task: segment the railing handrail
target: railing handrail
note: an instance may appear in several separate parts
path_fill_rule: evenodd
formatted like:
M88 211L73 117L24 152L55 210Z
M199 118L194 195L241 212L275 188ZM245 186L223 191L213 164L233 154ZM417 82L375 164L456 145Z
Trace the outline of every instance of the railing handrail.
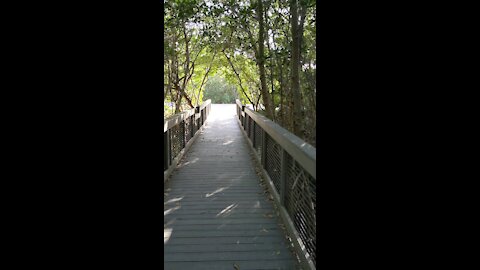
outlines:
M236 104L240 107L244 106L239 99L236 99Z
M271 120L255 112L246 106L243 111L247 114L280 145L316 180L316 148L306 142L300 138ZM237 99L237 105L242 106L241 102Z
M181 123L181 122L194 114L195 114L195 107L191 109L187 110L173 115L165 119L164 120L164 132ZM209 104L211 103L211 99L206 100L200 107L199 105L200 110L201 110Z
M202 105L200 105L200 110L207 106L207 105L211 104L211 99L206 100L203 104L202 102Z

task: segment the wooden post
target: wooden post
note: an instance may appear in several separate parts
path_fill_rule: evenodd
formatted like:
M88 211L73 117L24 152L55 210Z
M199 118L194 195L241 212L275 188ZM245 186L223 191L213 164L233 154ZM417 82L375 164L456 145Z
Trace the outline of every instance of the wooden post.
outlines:
M194 119L196 127L196 131L198 131L200 129L201 123L200 124L201 119L199 118L197 123L197 121L195 115L196 117L196 114L200 112L200 107L198 106L194 108L196 109L195 110Z
M194 118L196 116L192 115L190 118L190 130L191 134L190 138L193 138L195 132L194 131L195 125L194 127L195 123Z
M245 113L242 120L242 124L245 130L246 119L246 115ZM245 112L245 105L242 105L242 112Z

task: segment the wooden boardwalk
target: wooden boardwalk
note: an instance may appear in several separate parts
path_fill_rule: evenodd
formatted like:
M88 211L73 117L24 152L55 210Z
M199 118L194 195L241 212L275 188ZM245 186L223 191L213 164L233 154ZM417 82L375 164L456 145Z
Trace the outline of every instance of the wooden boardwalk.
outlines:
M269 200L255 171L248 146L235 119L235 105L212 105L212 110L205 127L165 186L164 207L164 267L169 270L180 269L206 269L210 270L221 269L237 270L254 269L299 269L279 219L274 212L273 202Z

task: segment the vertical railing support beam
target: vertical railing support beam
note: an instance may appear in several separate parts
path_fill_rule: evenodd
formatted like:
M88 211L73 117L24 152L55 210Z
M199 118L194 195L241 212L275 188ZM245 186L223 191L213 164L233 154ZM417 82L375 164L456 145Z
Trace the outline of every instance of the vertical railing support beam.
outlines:
M246 118L247 118L245 113L242 120L242 124L245 130ZM245 105L242 105L242 112L245 112Z
M200 129L201 123L200 124L201 120L200 117L197 122L196 115L196 114L200 112L200 107L198 106L194 108L196 109L195 110L194 119L196 127L196 131L198 131Z
M194 115L192 116L190 116L190 121L189 119L190 123L190 138L193 138L195 132L194 131L195 126L193 125L195 125L194 120Z

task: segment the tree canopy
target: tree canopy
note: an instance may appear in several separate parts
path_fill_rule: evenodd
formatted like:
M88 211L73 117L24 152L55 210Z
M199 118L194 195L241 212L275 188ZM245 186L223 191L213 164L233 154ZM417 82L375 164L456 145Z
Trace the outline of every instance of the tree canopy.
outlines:
M211 98L214 103L233 102L231 97L238 98L245 104L252 104L256 110L308 142L315 146L316 112L316 2L311 0L240 0L166 0L164 8L164 102L166 106L166 112L175 113L194 107L202 103L205 98Z

